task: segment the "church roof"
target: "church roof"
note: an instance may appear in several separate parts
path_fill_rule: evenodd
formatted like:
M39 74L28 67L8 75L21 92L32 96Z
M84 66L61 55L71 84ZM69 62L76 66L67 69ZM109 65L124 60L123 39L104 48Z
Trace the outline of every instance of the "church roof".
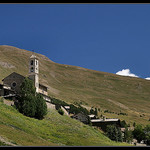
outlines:
M14 72L10 74L3 79L1 80L4 81L4 79L5 79L10 76L14 74L15 76L15 74L20 76L24 78L26 78L24 76L18 73Z

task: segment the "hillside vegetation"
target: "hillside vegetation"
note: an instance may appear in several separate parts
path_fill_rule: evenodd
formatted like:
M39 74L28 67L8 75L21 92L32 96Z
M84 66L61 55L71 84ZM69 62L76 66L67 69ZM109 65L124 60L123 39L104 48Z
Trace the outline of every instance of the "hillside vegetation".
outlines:
M0 117L0 146L4 145L23 146L63 146L67 145L72 146L129 146L129 144L125 143L114 142L112 141L101 133L100 131L71 118L67 116L63 116L59 114L56 110L49 110L48 113L44 119L42 120L35 119L27 117L18 112L15 108L6 105L1 102L0 103L0 112L1 110ZM1 140L2 139L6 142L2 142Z
M40 54L36 54L39 59L40 66L40 82L48 87L48 92L50 96L60 99L69 103L79 103L88 108L95 107L100 108L101 111L99 113L111 118L119 118L122 120L126 120L131 126L135 122L145 125L149 123L150 113L149 109L150 103L150 81L141 78L125 77L109 73L87 69L81 67L59 64L52 61L45 56ZM14 71L28 77L28 61L33 52L9 46L2 45L4 46L0 46L0 81L5 77ZM123 113L128 115L117 115Z

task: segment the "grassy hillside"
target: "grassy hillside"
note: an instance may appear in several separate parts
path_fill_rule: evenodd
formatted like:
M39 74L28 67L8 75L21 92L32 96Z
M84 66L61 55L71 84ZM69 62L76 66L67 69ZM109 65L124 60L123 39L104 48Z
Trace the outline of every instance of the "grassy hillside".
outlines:
M150 81L141 78L125 77L109 73L91 70L75 66L65 65L59 64L52 61L46 57L40 54L36 54L39 59L40 65L40 82L48 86L48 91L49 95L67 102L70 103L83 103L81 104L88 108L95 107L100 108L101 112L98 114L102 114L107 117L120 118L121 120L125 119L129 123L132 125L134 121L135 122L140 123L144 125L149 123L150 113L149 109L150 103ZM26 76L28 75L28 62L30 55L31 57L32 52L10 46L0 46L0 81L6 76L15 71L16 72ZM104 113L104 110L108 110L114 113ZM126 115L118 115L120 112L128 114Z
M76 120L72 119L67 116L62 116L55 110L49 110L48 114L46 116L43 120L39 120L27 117L19 113L17 110L10 106L8 106L0 102L0 111L1 109L0 118L0 145L7 145L2 142L1 143L1 138L10 143L11 144L6 144L8 145L31 146L63 146L67 145L78 146L129 146L129 144L125 143L120 143L114 142L109 139L96 129L95 129Z

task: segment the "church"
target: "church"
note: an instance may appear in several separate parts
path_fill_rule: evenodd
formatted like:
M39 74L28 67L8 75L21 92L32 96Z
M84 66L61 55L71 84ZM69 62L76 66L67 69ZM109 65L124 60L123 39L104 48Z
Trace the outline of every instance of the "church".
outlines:
M22 75L15 72L13 72L2 80L2 82L4 83L0 84L0 96L4 97L5 98L9 98L15 100L15 99L17 96L17 95L20 91L20 87L22 83L25 78L26 77ZM48 91L47 93L48 88L44 85L43 86L40 82L39 84L39 63L38 58L34 55L36 54L32 54L32 55L29 59L29 73L28 78L32 80L33 80L35 88L36 88L36 92L41 94L46 101L50 102L50 97L48 95Z

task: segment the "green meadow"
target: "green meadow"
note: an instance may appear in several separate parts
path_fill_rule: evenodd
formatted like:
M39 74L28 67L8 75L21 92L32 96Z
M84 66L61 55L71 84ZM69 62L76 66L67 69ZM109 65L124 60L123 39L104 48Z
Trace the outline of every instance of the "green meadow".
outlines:
M99 130L90 126L84 124L78 121L67 116L61 115L55 110L48 110L48 113L43 120L40 120L32 118L27 117L19 113L16 109L11 106L8 106L0 102L0 111L1 109L0 118L0 136L7 141L18 146L129 146L129 144L125 143L121 143L112 141L108 138ZM2 142L0 142L0 145L7 145Z

